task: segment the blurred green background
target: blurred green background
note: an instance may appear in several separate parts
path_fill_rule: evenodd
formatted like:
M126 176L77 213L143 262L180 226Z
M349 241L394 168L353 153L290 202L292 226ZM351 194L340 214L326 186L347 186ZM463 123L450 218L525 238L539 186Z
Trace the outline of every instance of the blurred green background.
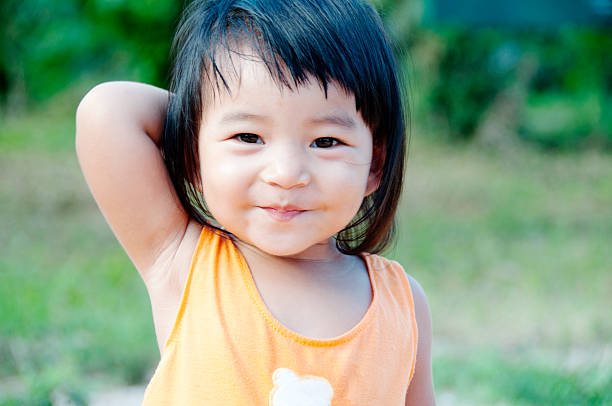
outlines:
M444 1L390 0L376 2L401 55L411 113L411 142L406 185L399 215L399 242L388 255L397 259L426 289L432 310L434 327L434 374L438 405L612 405L612 56L612 29L601 22L558 12L566 2L559 2L554 18L537 19L538 1L520 2L522 13L489 14L467 0L461 12L448 13ZM122 0L2 0L0 8L0 405L96 405L110 389L145 385L159 360L145 288L97 209L78 168L74 148L74 114L79 101L90 87L105 80L138 80L167 88L170 42L184 1Z

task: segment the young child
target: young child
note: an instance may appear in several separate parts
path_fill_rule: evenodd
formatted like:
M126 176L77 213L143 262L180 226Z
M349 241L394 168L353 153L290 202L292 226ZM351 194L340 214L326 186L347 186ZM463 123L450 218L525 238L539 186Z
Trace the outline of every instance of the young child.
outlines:
M143 84L120 82L101 84L87 94L77 110L76 148L81 167L98 205L145 282L150 297L161 360L145 393L144 405L414 405L434 405L430 358L431 326L428 306L422 288L395 262L376 256L392 239L393 219L401 189L405 148L405 126L396 63L375 8L358 0L220 0L192 2L185 12L174 42L175 57L171 92Z

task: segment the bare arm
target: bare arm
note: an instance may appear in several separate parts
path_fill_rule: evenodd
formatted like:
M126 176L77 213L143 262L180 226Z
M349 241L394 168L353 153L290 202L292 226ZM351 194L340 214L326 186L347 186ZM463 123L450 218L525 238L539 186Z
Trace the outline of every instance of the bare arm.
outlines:
M178 199L165 167L158 147L162 134L168 95L167 91L148 85L131 82L108 82L94 87L81 101L76 113L76 152L85 178L97 203L116 236L141 274L145 278L155 261L164 253L176 246L187 226L188 218Z
M412 290L417 324L418 328L418 345L415 372L406 394L405 406L435 406L435 401L432 375L431 360L431 352L432 334L431 317L429 308L425 294L422 288L415 279L409 277Z

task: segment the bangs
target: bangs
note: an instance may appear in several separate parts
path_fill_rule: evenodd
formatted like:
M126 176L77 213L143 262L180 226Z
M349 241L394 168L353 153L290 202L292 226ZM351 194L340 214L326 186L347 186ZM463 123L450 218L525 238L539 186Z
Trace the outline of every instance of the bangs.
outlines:
M235 63L236 56L243 58L256 58L264 64L272 79L279 85L292 89L308 82L312 78L316 79L326 94L329 81L355 96L356 109L371 129L377 128L386 103L394 98L393 89L397 90L393 56L386 47L371 46L371 44L387 42L378 14L372 6L355 2L329 1L335 7L324 7L317 1L306 2L312 7L301 7L295 2L272 0L254 1L224 1L192 2L186 11L186 18L177 34L174 45L175 61L173 78L189 76L203 78L201 89L212 89L217 92L222 88L231 92L226 76L229 67L232 74L237 74ZM181 94L180 84L173 81L172 87L175 94ZM189 27L189 35L185 31L185 27Z

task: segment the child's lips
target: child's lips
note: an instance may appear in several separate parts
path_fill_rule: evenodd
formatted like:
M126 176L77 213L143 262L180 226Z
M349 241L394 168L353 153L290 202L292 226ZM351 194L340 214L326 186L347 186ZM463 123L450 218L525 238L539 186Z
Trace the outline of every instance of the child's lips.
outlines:
M273 218L280 221L288 221L303 213L309 211L295 206L274 207L266 206L257 206L262 209L269 215Z

